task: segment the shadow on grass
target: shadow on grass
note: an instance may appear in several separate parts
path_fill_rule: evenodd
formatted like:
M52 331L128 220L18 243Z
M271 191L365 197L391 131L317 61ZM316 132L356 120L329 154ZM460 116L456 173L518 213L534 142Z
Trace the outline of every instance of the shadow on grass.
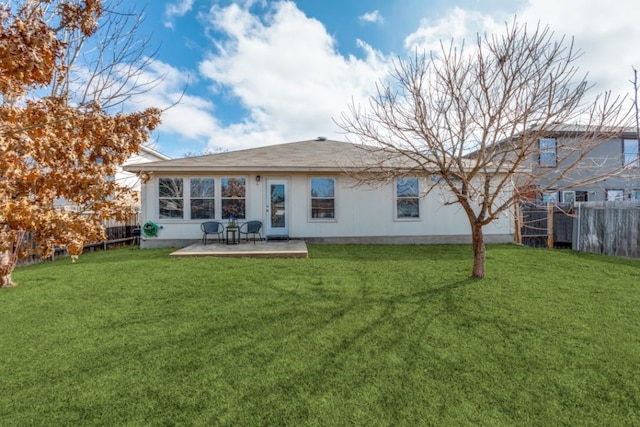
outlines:
M424 289L416 292L386 297L375 295L352 295L321 293L310 294L269 285L269 289L295 307L317 307L317 310L296 314L294 322L281 329L282 335L270 338L279 342L274 346L279 349L260 359L265 371L272 374L272 381L257 381L249 385L244 396L247 407L237 409L239 413L269 413L269 419L261 418L260 422L280 422L293 414L291 405L301 401L291 396L305 396L304 408L298 408L299 413L318 413L319 408L326 404L343 407L334 416L327 414L327 421L342 423L350 420L338 418L345 413L360 414L362 418L350 421L363 422L408 422L403 403L414 401L413 391L423 388L425 378L436 379L442 375L432 361L441 358L441 347L447 347L447 338L440 336L451 318L460 316L461 312L455 293L469 286L475 286L478 281L467 279L443 286ZM252 341L244 343L239 353L253 353L264 344L265 337L259 337ZM273 322L288 316L280 314L272 317Z

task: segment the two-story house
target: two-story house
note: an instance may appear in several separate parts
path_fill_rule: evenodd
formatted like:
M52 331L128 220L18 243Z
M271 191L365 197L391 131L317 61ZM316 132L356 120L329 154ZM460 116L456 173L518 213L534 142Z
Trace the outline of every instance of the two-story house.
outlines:
M552 130L544 133L538 140L538 154L530 162L536 186L539 190L537 197L539 201L566 203L589 201L607 201L640 200L640 146L636 130L630 128L601 131L596 134L582 126L568 125L558 125Z

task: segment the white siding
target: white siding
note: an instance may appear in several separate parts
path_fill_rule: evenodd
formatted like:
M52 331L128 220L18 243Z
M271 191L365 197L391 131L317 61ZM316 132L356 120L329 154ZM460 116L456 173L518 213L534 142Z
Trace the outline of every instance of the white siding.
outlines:
M319 221L311 219L309 178L318 174L269 175L260 173L260 182L256 182L256 174L216 173L213 177L242 176L247 177L246 194L246 220L267 221L266 206L266 183L268 179L288 179L289 237L294 238L337 239L378 238L391 241L395 238L413 238L417 241L422 237L442 237L442 241L456 241L455 237L469 237L470 229L466 216L459 205L445 205L437 192L433 192L420 200L420 219L395 220L393 185L386 184L379 187L355 186L355 182L346 176L325 175L336 178L335 199L335 221ZM148 238L164 242L160 246L165 246L172 240L178 246L183 245L185 241L201 239L200 220L159 220L158 215L157 176L143 186L142 199L143 223L150 220L163 227L157 238ZM509 215L505 215L484 229L487 236L495 235L504 240L513 234L513 220ZM184 174L185 184L189 177L198 175ZM165 176L179 176L174 173Z

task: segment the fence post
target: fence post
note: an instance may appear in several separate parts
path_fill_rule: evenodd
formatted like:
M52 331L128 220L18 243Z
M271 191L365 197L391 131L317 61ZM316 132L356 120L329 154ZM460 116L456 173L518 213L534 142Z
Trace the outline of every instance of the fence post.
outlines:
M580 246L581 242L581 238L580 240L581 234L580 230L581 220L581 203L577 203L577 219L576 224L577 222L576 231L574 231L574 232L576 236L576 246L575 250L580 252L581 248Z
M548 234L547 245L549 249L553 249L554 245L553 232L554 227L553 223L554 217L553 219L554 213L554 205L548 202L547 207L547 212L548 218L547 222L548 226Z
M522 244L522 234L521 229L523 222L522 213L520 207L520 203L519 201L515 203L514 213L515 221L514 240L516 244Z

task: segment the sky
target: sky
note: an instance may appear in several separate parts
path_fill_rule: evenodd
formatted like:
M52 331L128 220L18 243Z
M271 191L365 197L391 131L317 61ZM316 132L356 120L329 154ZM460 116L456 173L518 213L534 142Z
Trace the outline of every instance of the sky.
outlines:
M392 60L406 59L417 50L428 50L437 46L440 40L459 44L462 40L473 41L478 33L503 33L507 22L548 25L558 40L567 35L583 53L577 64L593 86L592 93L611 91L615 94L632 92L633 67L640 68L640 2L632 0L280 0L136 0L144 10L144 23L140 31L158 50L144 78L162 78L151 90L137 97L130 108L156 107L165 108L160 128L152 134L151 147L175 159L190 154L225 151L326 137L338 140L348 139L335 123L352 102L363 104L375 93L376 83L387 80Z

